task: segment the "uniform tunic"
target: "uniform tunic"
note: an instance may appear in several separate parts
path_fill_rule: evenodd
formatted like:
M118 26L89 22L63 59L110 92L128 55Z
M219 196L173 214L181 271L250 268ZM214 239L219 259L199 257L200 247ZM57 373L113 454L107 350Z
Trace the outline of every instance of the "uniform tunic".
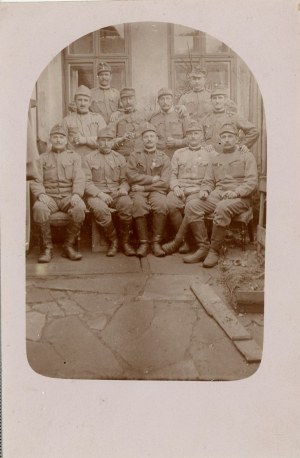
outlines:
M237 146L233 152L222 153L215 157L208 166L205 176L200 189L210 192L209 197L205 200L195 200L186 206L186 214L189 222L198 221L203 221L204 215L214 211L214 224L225 227L230 224L232 217L245 211L251 206L251 195L256 191L258 184L258 177L256 160L251 152L246 150L245 147ZM222 193L230 190L236 192L239 197L232 199L226 199L222 200Z
M112 113L118 110L120 99L120 94L118 90L114 88L110 88L104 89L100 87L95 88L91 89L91 104L90 109L92 112L99 113L102 115L106 123L108 124L110 120Z
M111 221L111 212L108 207L117 209L117 211L121 220L130 221L132 216L132 201L128 195L118 197L117 192L121 189L128 191L130 190L126 177L126 162L123 156L113 150L107 154L102 154L98 150L92 152L84 158L84 170L86 178L85 195L86 193L88 208L95 214L96 220L100 225L105 226ZM98 195L100 191L110 195L113 199L113 203L108 206Z
M182 95L179 100L179 105L184 105L186 108L191 119L196 119L199 123L205 115L212 110L211 98L211 94L208 90L204 89L199 91L194 91L192 90Z
M127 113L123 113L117 121L114 126L115 132L115 137L119 138L124 136L127 133L133 133L133 138L128 139L116 144L114 148L120 153L127 159L130 154L135 150L140 149L143 147L141 136L141 133L146 121L146 117L145 114L138 110L134 110Z
M97 138L97 133L98 129L102 129L106 127L106 123L101 115L97 113L88 112L83 114L73 113L65 117L63 121L63 125L68 132L68 139L71 144L74 151L78 153L83 157L94 149L98 149ZM86 137L86 144L82 145L76 145L73 138L78 133L85 137Z
M223 124L227 123L231 123L235 124L238 130L242 130L245 135L242 142L248 148L252 147L257 140L259 136L259 132L257 128L250 122L246 120L239 115L235 113L229 113L224 110L223 112L213 112L206 115L202 120L202 126L203 126L205 142L214 146L215 150L222 153L222 146L220 141L219 134L221 128Z
M170 161L164 152L157 150L150 152L144 150L133 152L130 156L127 165L127 175L128 181L131 186L135 184L144 186L144 191L132 192L130 194L133 201L133 217L135 218L147 215L151 211L158 213L167 214L167 207L166 196L169 186L171 171L171 166ZM158 175L161 179L153 184L152 178Z
M85 177L81 165L81 157L72 151L68 150L58 153L51 151L40 155L38 162L38 175L35 180L31 182L31 190L34 196L38 198L40 194L46 194L52 198L51 202L49 206L37 200L33 207L33 215L34 221L40 223L48 220L51 213L54 213L60 210L69 214L75 222L83 222L85 215L85 203L81 200L73 207L70 206L70 201L73 194L77 194L81 197L83 196L85 184Z

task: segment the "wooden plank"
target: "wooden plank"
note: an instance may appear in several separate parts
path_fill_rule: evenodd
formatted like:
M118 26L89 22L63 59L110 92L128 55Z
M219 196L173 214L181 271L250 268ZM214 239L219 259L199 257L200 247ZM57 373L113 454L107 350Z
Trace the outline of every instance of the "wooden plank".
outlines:
M244 313L264 313L264 291L247 291L235 290L235 294L237 302L237 311Z
M266 193L267 191L267 177L265 176L261 176L259 179L259 191L262 192Z
M233 341L233 342L236 347L245 358L248 362L252 363L256 362L260 362L262 357L262 350L258 344L252 339L248 340L240 341Z
M265 247L265 241L266 233L266 229L259 225L257 227L257 242L264 247Z
M226 306L218 295L214 292L213 288L208 285L199 283L192 283L191 288L194 293L199 301L205 309L209 315L213 317L222 328L227 335L233 340L238 340L251 339L251 336L244 326L240 323L233 312Z

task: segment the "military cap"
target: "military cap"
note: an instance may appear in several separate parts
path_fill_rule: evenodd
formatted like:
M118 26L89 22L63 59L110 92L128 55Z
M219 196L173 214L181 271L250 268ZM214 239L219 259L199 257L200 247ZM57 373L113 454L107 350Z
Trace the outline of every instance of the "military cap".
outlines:
M238 136L238 130L235 124L231 123L227 123L223 124L220 130L219 135L220 135L224 133L231 133L237 136Z
M203 131L203 127L196 121L194 120L190 122L187 127L186 132L186 133L196 131Z
M214 86L211 93L211 97L215 96L216 95L221 95L228 96L228 88L226 86L219 84L221 85L218 85Z
M156 133L156 129L154 125L148 122L146 122L143 127L142 130L141 134L142 136L145 132L152 131L155 133Z
M53 126L50 132L50 136L56 134L60 134L66 136L67 136L67 130L60 124L55 124L57 125Z
M111 139L115 136L113 132L109 127L106 127L102 129L98 129L97 134L97 138L109 138Z
M197 65L193 66L191 73L190 71L190 76L206 76L207 74L207 72L205 68L200 65Z
M128 97L135 96L135 89L127 87L124 87L120 92L120 98L124 97Z
M86 86L84 85L82 85L78 87L75 93L74 97L76 97L78 95L84 95L90 97L91 97L91 93L90 89Z
M97 75L102 72L111 72L111 66L105 62L100 62L97 67Z
M158 91L158 98L159 98L164 95L169 95L173 96L173 91L169 88L164 88L166 87L162 88Z

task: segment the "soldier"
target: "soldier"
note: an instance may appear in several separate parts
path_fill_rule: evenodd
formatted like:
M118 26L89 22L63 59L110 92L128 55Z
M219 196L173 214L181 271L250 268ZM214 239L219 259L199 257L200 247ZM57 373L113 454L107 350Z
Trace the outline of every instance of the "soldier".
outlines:
M116 255L119 245L116 230L113 223L111 215L112 208L117 211L120 222L121 244L125 255L130 256L135 256L135 251L129 243L130 228L132 221L132 201L128 194L129 186L126 180L126 162L123 156L112 150L113 138L113 132L108 128L98 131L98 143L99 149L90 153L85 157L84 166L86 181L85 193L87 197L87 206L93 213L97 223L103 230L110 244L107 255L111 257Z
M171 89L163 88L158 91L158 103L160 107L160 112L155 114L150 118L150 122L155 126L158 138L157 148L163 150L167 156L171 159L175 150L187 145L186 134L186 127L190 121L188 115L182 116L177 112L178 108L175 109L173 102L173 93Z
M212 93L205 88L206 77L207 73L205 69L199 65L194 66L189 76L189 82L192 89L186 93L181 96L179 100L179 105L184 105L186 108L191 119L198 120L196 121L200 122L206 113L212 111L211 94Z
M105 62L100 62L97 68L97 77L99 80L99 87L91 89L91 111L96 113L100 113L103 117L107 125L110 121L112 113L118 110L120 99L120 94L118 90L110 86L112 76L111 75L111 67Z
M76 110L64 118L63 123L64 128L67 129L69 142L72 144L74 150L81 155L82 159L87 154L98 147L97 140L97 130L106 127L106 123L103 118L99 113L93 113L89 111L89 109L91 102L91 92L89 88L83 85L82 85L76 90L74 98L76 106Z
M66 229L66 236L64 246L64 255L71 260L80 260L83 256L73 248L85 216L85 204L81 198L84 192L85 180L84 174L81 167L81 157L76 153L66 149L67 141L67 131L60 125L56 125L51 130L50 135L51 151L42 154L39 158L39 172L37 177L31 184L31 190L33 194L37 199L33 207L33 219L39 228L41 239L41 251L38 260L39 263L47 263L51 261L53 248L49 218L51 214L60 211L65 212L72 218Z
M235 113L231 110L226 109L226 105L228 100L228 90L224 86L220 85L215 87L211 93L211 99L213 107L213 111L205 116L202 120L202 126L203 124L205 142L214 146L214 149L219 152L222 152L222 147L219 135L220 129L224 123L234 123L237 129L242 131L244 134L243 144L250 149L257 140L259 136L259 130L250 122L241 117L239 114Z
M166 195L169 185L171 169L170 161L164 152L157 150L156 146L158 141L155 127L148 122L142 131L143 149L130 154L127 166L127 173L128 181L131 186L131 191L130 195L133 201L133 217L135 221L140 245L139 245L136 256L143 257L147 256L149 243L148 239L146 215L152 212L152 231L153 233L151 247L154 255L160 257L166 255L160 246L165 226L167 214L167 206Z
M166 254L171 254L175 252L179 249L180 254L188 251L188 244L182 245L187 228L186 219L183 223L183 214L186 204L195 199L197 200L200 189L208 164L212 158L216 156L217 154L211 145L206 145L203 141L204 136L202 126L196 121L192 121L186 130L188 142L188 147L182 148L175 152L171 161L172 170L170 182L170 191L167 196L167 201L169 217L171 223L176 232L176 236L174 240L162 246Z
M184 262L191 263L203 261L203 267L212 267L217 264L220 250L226 234L226 229L234 216L246 211L251 206L251 196L257 188L258 182L257 165L253 154L243 146L238 146L238 130L235 124L230 123L222 125L220 135L223 152L213 159L209 165L199 193L199 199L190 201L186 206L185 217L192 231L198 247L196 252L183 258ZM204 221L204 216L214 212L212 236L210 245L209 243Z
M146 120L145 114L136 109L136 105L135 90L132 88L123 88L120 93L121 101L124 111L123 113L120 112L119 116L114 125L115 127L115 134L114 149L123 155L127 159L131 152L132 152L136 149L140 149L144 146L141 137L142 128L145 126Z

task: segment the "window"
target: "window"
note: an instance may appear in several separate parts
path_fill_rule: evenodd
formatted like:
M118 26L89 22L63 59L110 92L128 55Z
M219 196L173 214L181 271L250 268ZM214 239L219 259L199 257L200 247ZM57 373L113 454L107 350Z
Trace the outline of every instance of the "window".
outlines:
M104 28L88 34L71 43L64 51L65 80L67 93L65 111L67 113L69 103L73 101L74 94L78 86L85 85L91 89L98 85L96 69L99 62L104 61L108 63L112 69L112 79L111 86L119 89L131 83L130 76L129 33L129 24L121 24Z
M190 89L188 80L188 76L193 64L200 64L206 67L207 73L207 80L206 84L207 88L211 90L216 84L225 84L229 89L231 99L235 97L233 79L235 73L234 69L235 61L233 52L227 45L213 37L203 32L180 25L171 25L170 23L169 28L171 63L170 73L172 77L171 85L175 93L176 103L182 94Z

